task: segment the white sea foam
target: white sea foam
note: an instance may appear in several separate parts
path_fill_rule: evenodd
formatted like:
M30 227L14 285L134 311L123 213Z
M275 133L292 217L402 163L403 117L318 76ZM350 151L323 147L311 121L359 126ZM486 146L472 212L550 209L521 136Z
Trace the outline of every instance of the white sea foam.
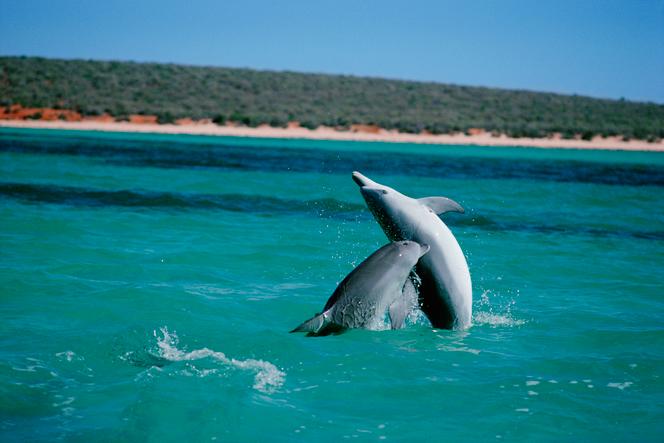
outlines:
M616 388L620 390L623 390L627 388L633 384L633 382L630 382L628 381L626 382L621 383L617 382L611 382L607 384L607 387Z
M525 320L515 319L508 315L504 315L496 314L489 312L476 312L473 316L473 325L488 325L492 327L509 327L520 326L525 324Z
M415 306L411 310L407 316L405 322L406 325L430 325L430 323L426 316L419 307Z
M59 359L63 359L67 361L67 362L71 362L75 360L81 360L85 359L81 356L79 356L74 352L70 350L66 350L68 351L59 352L55 354Z
M378 331L391 330L391 323L388 316L387 311L382 318L378 317L372 319L369 323L365 325L365 328L369 330Z
M162 336L158 336L157 331L153 331L159 348L159 356L170 361L192 361L210 358L227 366L238 369L250 371L255 373L253 387L259 391L266 393L271 393L283 385L285 377L285 373L269 362L254 359L240 360L228 357L222 352L216 351L206 348L199 349L187 352L177 347L179 340L175 332L170 332L164 327L160 329ZM203 371L197 375L204 376L209 375L213 371Z

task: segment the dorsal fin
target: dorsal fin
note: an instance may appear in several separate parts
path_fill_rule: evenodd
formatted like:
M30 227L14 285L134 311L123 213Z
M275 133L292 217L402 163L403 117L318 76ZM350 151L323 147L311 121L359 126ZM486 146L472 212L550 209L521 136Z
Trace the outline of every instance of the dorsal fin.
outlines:
M437 214L441 214L447 212L455 212L464 213L465 211L462 206L453 200L445 197L427 197L418 199L418 202L430 208Z

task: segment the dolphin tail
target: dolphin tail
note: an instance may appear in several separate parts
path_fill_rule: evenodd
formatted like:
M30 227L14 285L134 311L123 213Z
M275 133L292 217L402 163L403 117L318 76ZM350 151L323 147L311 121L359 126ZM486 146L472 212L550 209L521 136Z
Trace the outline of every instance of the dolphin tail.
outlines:
M304 322L300 325L291 331L291 333L298 332L306 332L316 334L325 328L329 323L326 312L324 313L318 314L312 318Z

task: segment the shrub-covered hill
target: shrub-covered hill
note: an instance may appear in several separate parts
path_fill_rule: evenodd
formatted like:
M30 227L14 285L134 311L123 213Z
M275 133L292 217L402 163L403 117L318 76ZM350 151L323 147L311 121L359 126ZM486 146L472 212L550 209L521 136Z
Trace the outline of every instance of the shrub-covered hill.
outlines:
M110 114L120 118L133 114L157 115L160 122L169 122L177 118L211 118L220 123L229 120L252 126L266 123L279 127L290 121L299 121L302 126L313 128L321 125L345 127L351 124L372 124L405 132L448 133L478 128L510 135L540 137L559 132L565 136L622 135L628 138L659 139L664 137L664 105L545 93L350 76L261 71L246 69L187 66L169 64L49 59L33 57L0 57L0 107L18 103L24 106L74 110L86 115Z

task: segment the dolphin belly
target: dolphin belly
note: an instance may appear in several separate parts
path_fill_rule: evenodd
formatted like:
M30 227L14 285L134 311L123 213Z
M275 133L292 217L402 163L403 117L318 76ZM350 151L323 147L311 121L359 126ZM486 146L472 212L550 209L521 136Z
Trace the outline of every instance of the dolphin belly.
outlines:
M458 243L449 229L436 215L434 220L425 224L426 228L411 233L409 240L426 243L431 246L430 252L419 261L416 266L416 271L421 280L419 291L419 297L421 308L434 327L445 329L464 329L470 326L472 311L472 290L469 270L463 253Z
M454 327L455 317L449 298L449 294L441 287L431 273L429 267L420 263L416 267L416 271L421 280L419 288L419 299L420 307L431 323L433 327L444 329L451 329Z
M464 329L470 326L472 311L472 295L470 289L470 277L468 271L463 269L455 269L447 263L430 259L419 262L416 267L416 271L421 279L419 298L422 310L427 316L434 327L449 329Z

